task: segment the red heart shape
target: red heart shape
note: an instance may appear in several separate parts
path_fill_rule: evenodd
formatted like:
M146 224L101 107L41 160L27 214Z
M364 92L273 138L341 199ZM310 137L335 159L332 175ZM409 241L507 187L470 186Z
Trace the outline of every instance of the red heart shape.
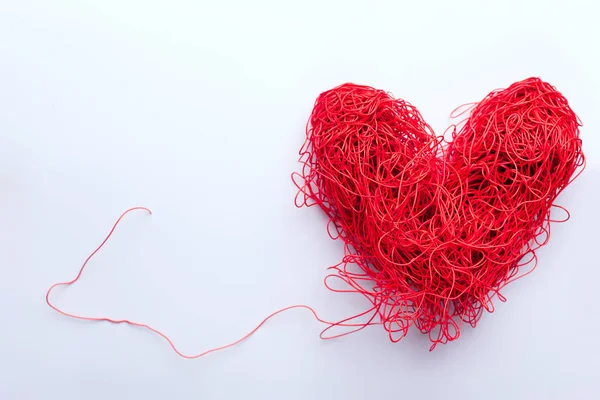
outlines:
M374 313L394 341L400 340L412 325L428 334L433 346L457 339L464 321L475 327L484 309L493 312L492 300L504 286L530 272L538 261L534 251L547 242L549 235L550 211L554 201L584 163L579 134L579 120L564 97L554 87L536 78L530 78L491 93L471 109L469 118L453 128L451 143L435 135L414 106L383 91L366 86L344 84L321 94L316 101L307 130L307 139L301 151L302 170L297 205L318 205L328 216L338 235L345 243L345 258L336 268L336 275L372 302ZM358 264L360 272L351 272L347 264ZM533 266L523 274L522 267L528 264Z

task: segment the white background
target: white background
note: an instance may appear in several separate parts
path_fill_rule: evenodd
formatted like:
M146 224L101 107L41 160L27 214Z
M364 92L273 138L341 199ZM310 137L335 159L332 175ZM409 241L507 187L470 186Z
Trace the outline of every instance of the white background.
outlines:
M598 306L599 259L600 51L597 1L310 1L246 1L2 0L0 12L0 399L363 399L367 398L466 399L600 399L600 314ZM561 90L585 124L581 132L589 168L558 200L573 213L570 222L553 226L551 243L541 251L538 270L503 291L509 302L499 304L495 313L485 315L476 329L465 328L459 340L429 353L427 338L415 332L398 344L390 344L383 329L376 326L340 340L323 342L317 337L321 327L307 311L296 310L279 316L240 346L193 361L178 358L161 338L136 328L70 320L49 310L43 298L50 283L73 278L85 256L102 240L118 215L130 206L147 205L155 215L129 214L107 247L91 263L79 285L55 292L54 301L66 310L96 316L107 315L150 323L169 334L185 353L195 353L237 339L273 310L294 303L310 303L326 318L337 319L365 309L360 296L329 293L322 283L326 268L341 259L341 244L327 238L324 218L317 209L295 209L290 174L299 168L296 161L313 101L320 92L347 81L381 87L414 103L439 134L446 128L450 111L458 105L480 99L490 91L530 76L540 76Z

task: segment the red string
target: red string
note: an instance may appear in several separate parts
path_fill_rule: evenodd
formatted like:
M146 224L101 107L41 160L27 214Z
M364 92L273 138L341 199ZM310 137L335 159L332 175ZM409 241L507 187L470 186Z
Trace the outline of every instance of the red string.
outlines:
M300 152L303 169L292 177L298 189L296 206L319 206L330 219L327 229L332 239L341 238L345 244L345 257L331 276L342 280L372 302L379 323L387 330L392 341L399 341L413 325L429 336L433 346L458 339L463 321L475 327L484 310L493 311L493 297L505 300L499 291L506 285L530 273L537 264L536 250L548 242L550 231L550 211L554 202L559 193L577 176L576 170L584 165L579 129L580 123L564 97L552 86L535 77L511 85L508 89L493 91L480 102L459 107L453 111L453 117L469 113L465 120L451 128L452 142L445 142L443 136L436 136L414 106L381 90L348 83L323 93L317 99L308 125L306 141ZM348 264L359 265L361 273L349 272Z
M344 258L325 279L325 285L333 291L361 293L372 306L366 311L337 322L329 322L319 317L313 308L302 304L285 307L269 315L247 334L234 342L193 355L182 354L166 335L147 324L101 317L86 317L64 312L50 303L50 294L56 286L68 286L77 282L91 258L104 246L123 217L132 210L152 211L142 206L129 209L120 216L106 238L86 260L73 280L52 285L45 296L48 305L61 314L76 319L122 323L145 328L163 337L179 356L192 359L233 346L248 338L272 317L287 310L301 308L309 310L317 320L327 326L321 333L321 338L330 339L350 334L371 325L382 325L394 343L404 337L412 325L430 337L432 350L439 344L458 339L464 321L474 327L484 311L494 312L493 298L506 301L499 291L506 285L530 273L537 264L536 250L549 241L550 222L563 222L569 219L568 210L552 203L566 186L581 173L585 164L579 133L580 122L564 98L554 87L536 78L530 78L489 94L482 101L457 108L452 116L470 113L465 120L450 127L453 141L445 142L443 136L436 136L414 106L381 90L348 83L323 93L318 98L307 126L307 138L300 152L303 169L291 176L299 190L295 200L297 207L318 205L330 218L327 228L330 238L344 241ZM549 218L552 207L563 209L567 216L559 221ZM353 328L343 333L329 336L324 334L334 327ZM333 279L342 280L349 289L334 289L329 282ZM364 322L352 322L362 317L369 318ZM351 265L358 265L358 271L351 270Z
M132 211L138 210L142 210L152 214L151 210L145 207L133 207L121 214L106 237L101 243L86 259L80 268L75 278L66 282L54 283L48 290L46 294L46 302L52 309L65 316L72 318L89 321L102 321L117 324L124 324L144 328L160 336L165 339L178 356L188 359L194 359L199 358L208 354L234 346L248 338L267 322L268 320L281 313L288 310L301 308L310 311L313 315L315 319L328 326L321 333L321 339L331 339L347 335L362 329L370 323L348 323L352 320L366 314L371 310L364 312L337 322L330 322L320 318L313 308L302 304L285 307L272 313L265 318L252 330L237 340L228 344L207 350L198 354L192 355L187 355L178 350L171 339L167 335L147 324L135 322L125 319L118 320L106 317L94 317L82 316L66 312L52 304L50 300L50 295L54 288L61 286L70 286L79 280L84 270L89 262L103 247L107 242L125 215ZM332 336L324 336L325 332L335 327L354 327L356 329Z

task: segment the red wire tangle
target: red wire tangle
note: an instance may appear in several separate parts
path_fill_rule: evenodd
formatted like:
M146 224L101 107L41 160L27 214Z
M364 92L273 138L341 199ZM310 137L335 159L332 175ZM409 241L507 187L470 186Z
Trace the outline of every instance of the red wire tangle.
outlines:
M431 347L457 339L464 321L474 327L484 311L493 312L493 297L506 301L499 291L509 283L531 272L537 264L535 251L549 241L552 206L567 211L553 203L557 196L585 167L579 134L579 120L564 97L551 85L537 78L530 78L492 92L471 108L468 118L451 127L452 141L436 135L414 106L383 91L370 87L347 83L325 92L317 98L307 128L306 140L300 152L303 170L292 177L299 189L296 206L319 206L329 218L328 230L332 238L340 238L344 243L345 255L328 278L336 277L347 283L350 291L360 293L372 303L372 317L365 325L382 324L394 342L405 336L412 325L430 338Z

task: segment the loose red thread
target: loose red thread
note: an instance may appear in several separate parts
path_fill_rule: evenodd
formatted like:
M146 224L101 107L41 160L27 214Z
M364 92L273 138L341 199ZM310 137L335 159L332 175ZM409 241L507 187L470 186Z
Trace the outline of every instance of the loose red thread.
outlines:
M493 297L506 301L499 291L508 284L532 272L537 264L536 250L549 241L550 222L564 222L570 217L567 210L553 203L562 190L583 171L585 163L579 136L580 122L564 98L554 87L536 78L528 78L505 89L493 91L480 102L459 107L452 113L453 117L470 113L466 119L450 127L452 142L435 135L414 106L381 90L348 83L323 93L317 99L307 127L306 140L300 152L301 173L291 174L297 187L296 206L319 206L330 218L327 228L330 238L344 241L344 257L340 263L329 268L333 272L325 277L325 285L333 291L361 293L372 305L365 311L336 323L321 319L313 308L300 304L283 308L269 315L247 334L234 342L193 355L182 354L167 335L146 324L102 317L86 317L64 312L49 301L54 287L71 285L78 281L91 258L104 246L124 216L134 210L152 211L144 207L132 207L120 216L104 240L85 261L73 280L52 285L46 295L46 303L56 311L71 318L131 325L147 329L163 337L180 357L192 359L231 347L245 340L275 315L291 309L301 308L309 310L317 320L327 326L321 333L321 338L330 339L350 334L371 325L382 325L394 343L404 337L411 326L428 335L432 343L430 349L458 338L464 321L474 327L484 311L493 312ZM562 209L568 215L560 221L550 220L551 207ZM348 284L348 289L334 289L329 282L333 278ZM352 328L344 333L329 336L325 333L335 327ZM351 265L358 265L359 272L349 270ZM367 322L351 322L363 317Z
M59 286L69 286L77 282L80 278L89 261L99 252L108 241L123 218L129 213L136 210L143 210L152 215L152 210L145 207L133 207L121 214L106 237L101 243L86 259L80 268L75 278L66 282L54 283L48 290L46 294L46 302L52 309L65 316L72 318L89 321L102 321L117 324L124 324L144 328L160 336L165 339L178 356L188 359L196 359L211 353L225 349L234 346L248 338L267 322L268 320L285 311L293 309L305 309L311 312L316 320L328 326L320 334L322 339L331 339L343 336L364 328L365 324L354 324L346 322L352 318L336 322L330 322L320 318L313 308L302 304L285 307L272 313L265 318L252 330L237 340L228 344L207 350L198 354L192 355L187 355L178 350L171 339L165 334L149 325L132 321L126 319L118 320L106 317L91 317L78 315L66 312L52 304L50 297L52 291ZM355 327L355 330L331 336L325 336L325 332L336 326L347 327Z
M299 190L296 206L319 206L330 219L327 229L331 237L343 239L345 255L341 263L331 268L335 271L330 277L342 280L372 303L376 319L387 330L392 341L399 341L413 325L431 339L432 346L458 339L463 321L475 327L484 310L493 311L493 297L506 301L499 291L506 285L530 273L537 264L536 250L548 242L550 231L550 212L554 202L559 193L581 172L585 163L579 136L580 122L565 98L554 87L536 78L529 78L502 90L495 90L477 104L457 108L453 113L457 116L470 112L468 118L451 128L453 141L445 142L443 136L436 136L414 106L381 90L348 83L323 93L317 99L308 125L306 141L300 152L303 169L292 176ZM357 264L361 272L351 272L347 266Z

